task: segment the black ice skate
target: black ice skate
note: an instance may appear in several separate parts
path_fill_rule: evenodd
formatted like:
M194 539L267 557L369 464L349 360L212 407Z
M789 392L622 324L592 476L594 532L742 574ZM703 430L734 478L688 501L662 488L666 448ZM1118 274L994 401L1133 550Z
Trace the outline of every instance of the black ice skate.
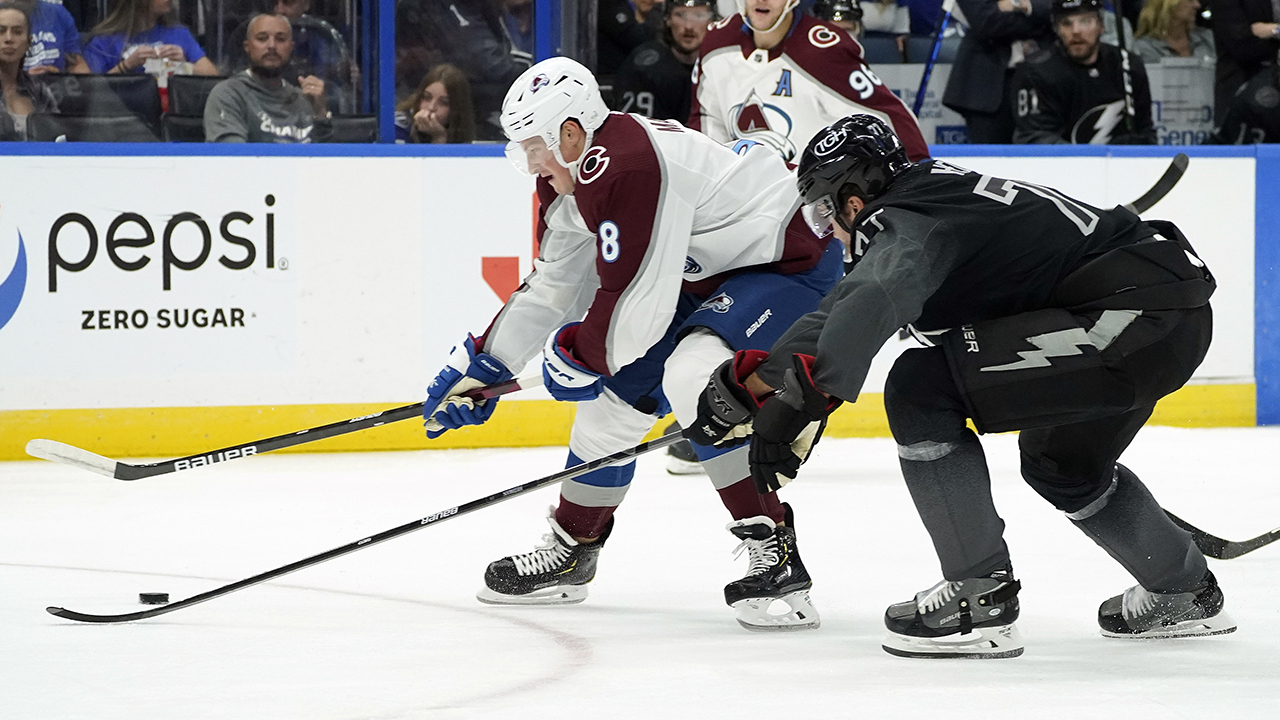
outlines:
M682 440L667 447L666 468L668 473L674 475L692 475L705 473L700 461L688 440ZM663 430L664 435L680 430L680 424L674 421Z
M1230 633L1236 631L1236 623L1223 611L1224 597L1212 572L1207 572L1200 587L1192 591L1177 593L1152 593L1138 585L1104 602L1099 609L1099 624L1103 636L1121 638L1164 638L1206 636Z
M749 567L746 577L725 585L725 601L734 609L736 618L745 629L756 631L783 631L819 628L820 618L809 597L812 582L798 553L792 510L786 504L786 525L780 528L768 516L758 516L735 521L727 526L728 530L743 541L735 551L735 557L744 550L748 551ZM788 612L777 614L769 612L776 601L780 601L790 608Z
M554 518L555 507L549 510L548 520L553 531L543 536L543 544L530 553L505 557L490 564L485 573L485 588L477 592L477 599L487 604L569 604L582 602L587 596L587 584L594 578L599 553L614 525L611 517L601 536L594 543L586 544L577 542L559 526Z
M1023 641L1014 623L1019 613L1017 595L1021 584L1013 578L1011 569L1007 568L987 576L956 581L942 581L929 590L918 593L914 600L892 605L886 610L885 621L888 631L882 646L890 654L905 657L940 658L999 658L1016 657L1023 653Z

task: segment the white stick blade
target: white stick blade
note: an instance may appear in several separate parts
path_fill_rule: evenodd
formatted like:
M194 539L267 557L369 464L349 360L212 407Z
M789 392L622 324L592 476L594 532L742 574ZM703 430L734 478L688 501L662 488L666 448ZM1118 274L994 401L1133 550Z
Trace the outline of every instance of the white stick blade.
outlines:
M71 465L110 477L115 477L116 462L100 455L61 442L44 439L32 439L26 446L26 453L34 457L58 463Z

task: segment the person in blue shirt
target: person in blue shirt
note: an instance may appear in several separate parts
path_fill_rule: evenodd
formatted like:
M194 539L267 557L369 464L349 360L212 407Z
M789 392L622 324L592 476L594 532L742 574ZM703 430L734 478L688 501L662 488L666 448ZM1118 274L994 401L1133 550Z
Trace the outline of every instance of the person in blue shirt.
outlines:
M24 9L31 20L31 35L30 46L24 62L24 70L31 75L53 72L89 73L89 69L84 60L79 32L71 15L63 5L45 0L16 0L14 4Z
M90 34L91 38L85 46L85 59L92 73L105 74L142 73L147 59L161 58L176 62L188 62L193 64L193 73L200 75L218 75L217 69L186 27L175 21L173 0L117 0L114 9Z

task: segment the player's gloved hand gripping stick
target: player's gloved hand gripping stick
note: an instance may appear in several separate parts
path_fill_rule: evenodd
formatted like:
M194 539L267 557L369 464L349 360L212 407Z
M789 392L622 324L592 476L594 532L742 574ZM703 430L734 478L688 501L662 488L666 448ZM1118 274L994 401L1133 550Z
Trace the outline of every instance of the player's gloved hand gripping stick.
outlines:
M513 375L502 362L488 353L478 352L476 339L469 334L462 344L453 348L445 368L441 370L429 385L423 413L426 436L431 439L437 438L445 432L468 425L478 425L488 420L496 407L497 399L476 399L466 395L469 391L510 380Z

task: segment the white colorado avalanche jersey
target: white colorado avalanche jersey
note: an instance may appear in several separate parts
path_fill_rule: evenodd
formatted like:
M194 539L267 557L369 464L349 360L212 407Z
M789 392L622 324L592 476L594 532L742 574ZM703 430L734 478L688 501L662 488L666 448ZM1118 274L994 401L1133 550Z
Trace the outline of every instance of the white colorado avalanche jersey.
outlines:
M830 237L820 237L801 219L795 177L775 153L761 146L744 147L741 155L674 121L611 112L583 156L573 196L557 196L544 177L537 182L540 200L539 255L532 272L503 308L481 340L483 349L511 367L521 367L539 351L549 335L565 322L583 319L572 351L591 370L609 376L638 358L663 337L675 314L679 294L684 290L707 296L728 274L745 268L768 269L785 274L805 271L816 265Z
M834 121L855 113L869 114L886 122L900 138L911 161L926 159L930 152L914 115L906 105L885 86L864 61L861 46L843 30L797 12L791 31L779 45L769 50L758 49L741 15L734 14L713 25L704 39L695 73L694 96L689 125L722 143L749 138L775 147L787 162L796 162L812 137Z

